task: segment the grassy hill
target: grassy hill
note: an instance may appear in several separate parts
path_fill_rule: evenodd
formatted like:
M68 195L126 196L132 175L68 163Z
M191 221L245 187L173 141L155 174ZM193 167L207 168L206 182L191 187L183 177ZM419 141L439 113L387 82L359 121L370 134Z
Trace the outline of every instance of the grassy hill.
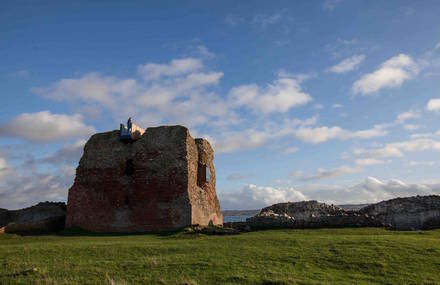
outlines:
M231 236L210 236L180 233L165 235L155 235L95 236L91 235L73 236L34 236L0 235L0 284L238 284L314 284L318 283L345 284L440 284L440 230L420 232L396 232L373 228L357 229L279 230L254 232Z

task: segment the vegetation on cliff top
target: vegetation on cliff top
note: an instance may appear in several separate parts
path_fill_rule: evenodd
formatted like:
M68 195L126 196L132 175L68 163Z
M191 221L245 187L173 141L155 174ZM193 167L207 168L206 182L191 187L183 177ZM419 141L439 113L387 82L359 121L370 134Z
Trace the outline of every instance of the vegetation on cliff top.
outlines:
M220 284L312 284L321 283L344 284L362 283L375 284L440 284L440 230L420 232L397 232L373 228L356 229L277 230L254 232L231 236L210 236L195 234L177 233L166 235L149 234L145 235L112 235L22 236L5 234L0 236L0 284Z

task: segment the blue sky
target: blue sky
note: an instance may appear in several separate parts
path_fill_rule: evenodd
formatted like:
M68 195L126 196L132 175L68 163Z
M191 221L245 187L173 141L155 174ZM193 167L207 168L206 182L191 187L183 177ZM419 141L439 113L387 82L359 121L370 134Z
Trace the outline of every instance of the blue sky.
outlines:
M440 116L440 4L436 1L374 1L326 0L322 1L185 1L143 2L139 1L5 1L0 4L0 174L0 208L19 208L44 200L65 201L85 142L92 133L115 129L131 115L136 123L146 127L167 124L187 125L194 137L202 136L210 140L216 152L217 190L223 209L257 208L277 202L313 199L333 203L368 203L398 196L440 194L440 133L438 123Z

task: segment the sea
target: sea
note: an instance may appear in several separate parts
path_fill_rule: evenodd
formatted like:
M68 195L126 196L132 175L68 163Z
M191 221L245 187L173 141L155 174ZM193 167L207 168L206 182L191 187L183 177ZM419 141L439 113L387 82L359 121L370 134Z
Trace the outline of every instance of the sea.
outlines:
M246 219L253 216L254 215L235 215L231 216L223 216L223 221L224 223L229 222L242 222L246 221Z

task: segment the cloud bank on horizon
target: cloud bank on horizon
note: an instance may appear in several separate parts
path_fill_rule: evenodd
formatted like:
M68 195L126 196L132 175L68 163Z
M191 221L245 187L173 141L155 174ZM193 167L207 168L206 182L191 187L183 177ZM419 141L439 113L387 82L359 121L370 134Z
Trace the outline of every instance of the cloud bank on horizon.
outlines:
M23 7L19 15L14 4L8 4L0 13L0 34L4 40L0 47L0 80L4 96L0 114L0 208L20 208L45 200L65 201L85 142L91 134L116 128L130 116L139 124L146 127L164 124L180 124L188 126L193 135L208 138L216 151L217 190L223 209L259 208L277 202L313 199L331 203L370 203L399 196L440 194L438 167L440 163L440 128L437 123L440 115L440 37L430 27L440 24L440 6L434 1L419 3L396 1L384 3L359 3L355 1L325 1L276 2L269 7L249 9L244 3L234 7L222 2L172 7L166 10L143 3L121 4L105 7L82 4L79 11L65 3L57 3L49 13L38 7ZM120 20L112 22L106 18L119 14ZM209 12L214 15L208 19L202 15ZM189 15L184 17L182 9Z

